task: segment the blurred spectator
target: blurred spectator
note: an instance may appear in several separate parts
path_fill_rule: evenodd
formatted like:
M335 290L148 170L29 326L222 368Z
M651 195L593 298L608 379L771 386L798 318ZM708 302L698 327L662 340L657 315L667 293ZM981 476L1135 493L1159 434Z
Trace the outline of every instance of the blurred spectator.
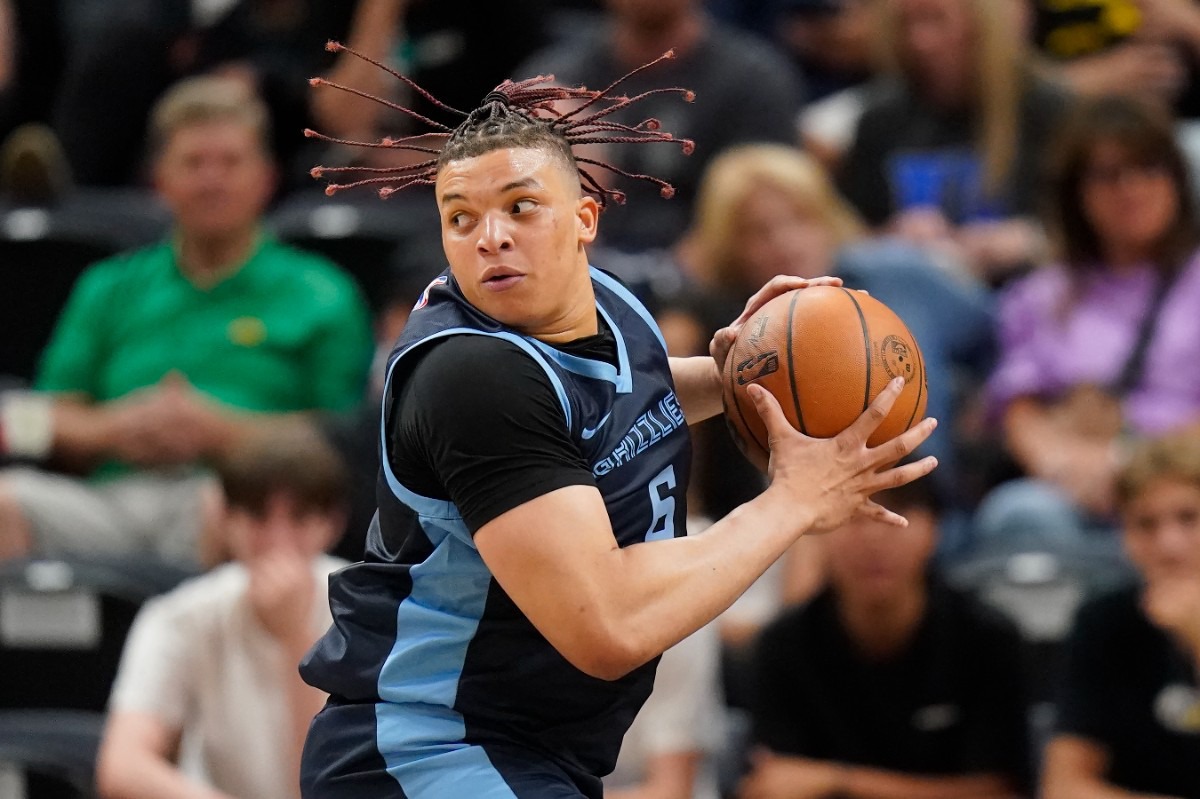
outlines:
M664 652L657 668L654 689L625 736L614 771L604 779L604 799L718 799L713 753L723 744L725 731L719 675L719 638L713 626L708 625Z
M214 73L243 81L266 100L275 124L271 134L272 149L285 167L284 182L307 178L307 168L292 169L305 142L300 132L308 123L308 77L324 68L331 58L322 46L326 38L342 36L347 27L352 4L310 2L306 0L126 0L111 7L87 42L69 59L54 122L77 182L85 186L121 186L140 182L146 165L145 138L148 113L160 94L183 77Z
M1014 0L880 0L883 26L882 51L895 78L872 96L859 122L852 147L840 161L839 185L871 226L886 227L905 238L937 246L979 276L993 283L1038 260L1042 238L1033 218L1041 173L1042 144L1056 127L1066 103L1065 93L1036 76L1027 63Z
M752 769L742 784L739 799L794 799L798 797L1005 797L1014 794L1027 779L1026 719L1019 636L1008 622L945 586L930 565L937 538L938 504L927 480L877 495L882 506L908 517L909 526L899 530L861 516L827 537L829 588L807 605L784 614L762 634L755 668L757 696L753 715L755 739L763 748L752 757Z
M1057 732L1047 748L1042 795L1047 799L1200 797L1200 689L1196 680L1200 670L1200 439L1191 435L1161 438L1139 446L1119 477L1117 493L1124 547L1142 579L1142 585L1093 600L1080 611L1068 652L1067 667L1058 709Z
M871 239L857 215L837 193L826 174L811 158L794 148L777 145L745 145L728 150L713 161L702 182L693 227L675 250L682 266L716 302L709 326L736 315L747 297L777 273L811 278L825 274L841 276L849 287L866 290L902 317L921 346L929 377L928 413L943 423L922 449L938 456L943 465L933 480L952 496L956 474L954 440L957 412L963 405L964 386L981 385L990 365L993 321L990 298L983 287L937 267L924 251L896 239ZM721 428L722 448L712 464L720 472L708 479L727 481L737 459L729 450L728 437ZM703 466L696 479L707 478ZM716 515L726 511L719 508L707 511Z
M776 37L798 63L807 89L806 101L810 103L864 82L874 74L876 61L874 50L878 0L775 0L777 11L775 30Z
M1048 56L1054 72L1081 94L1098 96L1121 93L1140 98L1158 97L1174 107L1178 115L1191 118L1200 117L1200 5L1193 0L1080 0L1067 4L1051 0L1025 0L1035 13L1034 39L1041 52Z
M38 459L51 457L79 471L98 467L91 482L27 467L0 472L0 557L27 553L148 551L189 563L221 556L205 549L201 520L216 497L212 479L197 467L276 414L312 409L353 407L362 397L372 350L366 309L350 278L324 259L283 246L260 231L260 216L273 184L273 171L265 148L266 110L238 82L198 77L180 84L163 98L154 113L156 189L175 217L172 240L96 264L79 280L46 351L33 392L6 395L0 406L0 429L8 456Z
M794 142L795 115L803 98L793 66L768 43L711 21L705 14L701 0L608 0L609 17L604 24L573 40L539 54L519 69L519 75L552 74L560 83L600 89L673 48L676 57L622 83L622 93L632 96L662 86L679 86L695 92L695 102L689 105L673 92L646 99L634 111L617 113L612 118L632 125L649 116L660 120L664 129L695 142L695 153L690 157L674 146L630 148L605 155L607 160L624 171L658 176L674 186L677 195L668 203L659 197L657 187L597 171L596 178L629 194L629 205L606 209L603 245L633 250L670 245L685 229L703 169L713 157L730 145L750 141Z
M294 427L246 440L218 468L227 502L224 521L235 560L148 602L139 613L128 638L110 702L109 715L97 767L99 788L106 799L180 799L197 796L284 799L299 797L299 759L308 725L326 696L301 682L296 664L331 622L326 595L327 575L345 563L323 554L341 528L346 475L340 462L318 439Z
M1013 284L1000 301L1000 361L989 385L990 403L1002 420L1005 445L1022 472L1035 480L1000 485L981 506L978 526L983 542L997 536L1059 537L1082 544L1084 527L1111 530L1113 478L1124 449L1132 437L1170 432L1200 422L1200 281L1200 232L1188 169L1166 112L1131 98L1114 97L1088 102L1064 131L1050 189L1049 222L1057 241L1061 260ZM1115 547L1110 535L1091 543Z
M477 106L486 93L508 77L525 77L514 73L518 64L548 42L546 19L550 4L544 0L511 0L505 3L473 3L468 14L462 7L436 0L359 0L345 44L366 56L394 67L449 107L468 110ZM386 135L398 137L427 131L413 117L387 111L385 107L349 93L326 88L311 95L312 110L322 133L341 138L372 140ZM403 84L375 66L348 53L340 54L326 78L379 97L391 98L421 114L455 125L462 119L448 116L418 95L413 97Z

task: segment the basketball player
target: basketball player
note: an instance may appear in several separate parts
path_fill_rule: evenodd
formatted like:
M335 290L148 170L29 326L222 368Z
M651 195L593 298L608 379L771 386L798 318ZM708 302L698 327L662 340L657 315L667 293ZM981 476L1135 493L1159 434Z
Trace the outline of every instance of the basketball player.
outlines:
M630 100L531 80L499 86L453 130L446 128L431 160L367 182L434 185L449 268L424 291L390 359L381 426L380 508L368 535L366 559L330 578L334 625L301 665L303 677L332 696L309 730L302 769L302 794L313 799L372 798L570 799L601 797L601 776L612 769L623 734L650 691L658 655L718 615L802 534L831 529L857 513L901 525L905 520L869 502L871 493L916 479L935 467L932 457L894 469L888 467L930 435L932 419L874 450L863 443L894 402L901 384L892 384L851 428L833 440L807 439L788 425L776 401L755 391L756 406L766 420L772 446L771 487L699 536L683 536L689 448L687 426L721 412L720 366L733 338L729 329L716 337L712 358L670 359L648 312L618 281L587 263L586 247L596 237L601 203L612 198L579 164L604 165L572 153L572 144L677 141L650 123L628 128L607 121L604 108ZM782 291L807 284L779 278L752 298L748 312ZM568 114L552 108L561 100L578 101ZM382 146L426 146L385 140Z

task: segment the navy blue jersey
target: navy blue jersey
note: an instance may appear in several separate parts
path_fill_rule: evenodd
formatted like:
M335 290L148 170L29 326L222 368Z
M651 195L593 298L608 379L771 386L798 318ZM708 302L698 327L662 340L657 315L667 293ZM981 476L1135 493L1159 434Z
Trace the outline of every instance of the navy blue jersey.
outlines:
M322 786L313 796L341 796L330 785L367 787L367 771L386 768L406 797L510 796L524 769L564 775L586 796L599 796L599 776L611 772L623 735L652 688L655 660L612 682L589 677L566 661L542 636L494 580L476 550L468 528L454 502L418 495L397 480L390 465L388 423L394 398L424 344L452 335L492 335L517 345L542 368L558 396L568 433L592 471L619 546L685 534L685 495L691 450L687 428L671 379L665 346L650 313L617 280L593 267L591 272L598 313L616 337L616 364L579 357L507 329L469 305L448 273L435 280L418 303L390 360L384 399L379 511L369 533L365 560L332 576L329 596L335 624L301 666L304 680L331 695L330 706L318 716L305 751L305 784ZM470 782L447 793L445 769Z

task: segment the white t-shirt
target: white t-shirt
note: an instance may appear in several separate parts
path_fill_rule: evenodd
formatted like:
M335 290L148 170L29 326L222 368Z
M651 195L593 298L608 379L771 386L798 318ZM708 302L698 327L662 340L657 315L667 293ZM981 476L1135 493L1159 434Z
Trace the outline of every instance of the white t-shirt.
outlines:
M287 760L292 742L286 688L280 680L285 655L257 619L246 598L248 572L242 565L231 562L186 582L170 592L147 602L141 609L127 639L110 700L110 710L150 713L183 734L181 768L189 775L239 799L296 799L300 793ZM312 621L314 639L332 624L327 597L327 576L346 562L324 555L314 560L313 571L316 581Z
M694 799L716 799L718 794L711 756L725 740L724 713L719 674L719 638L714 624L709 624L665 652L658 667L653 691L625 736L614 772L604 779L605 787L612 788L632 787L645 779L648 761L656 755L695 752L703 756L692 795Z

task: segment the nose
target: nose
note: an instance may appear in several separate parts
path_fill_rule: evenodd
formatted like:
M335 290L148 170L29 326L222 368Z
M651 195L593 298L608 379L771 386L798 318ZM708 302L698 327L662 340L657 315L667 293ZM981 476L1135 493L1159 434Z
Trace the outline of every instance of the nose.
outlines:
M510 227L505 218L499 215L489 213L483 217L479 226L479 236L477 242L477 251L481 254L495 254L512 249L513 245Z

